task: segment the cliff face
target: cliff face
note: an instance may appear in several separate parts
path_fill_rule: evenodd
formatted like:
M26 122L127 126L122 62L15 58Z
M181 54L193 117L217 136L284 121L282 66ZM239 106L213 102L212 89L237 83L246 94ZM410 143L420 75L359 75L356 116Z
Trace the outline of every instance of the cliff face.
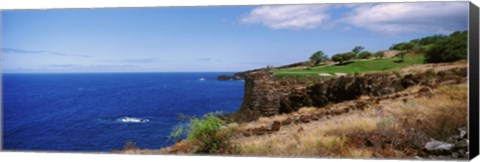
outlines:
M309 106L322 107L330 103L336 103L348 100L353 100L363 95L372 96L381 96L397 92L414 85L422 85L428 87L436 86L445 82L459 82L465 80L467 73L467 67L451 69L437 72L430 71L404 75L389 73L379 73L367 74L360 76L348 76L323 80L305 79L282 79L272 77L272 73L267 71L256 71L245 74L245 93L243 102L240 109L235 113L230 116L235 121L250 121L262 116L270 116L283 113L287 113L295 111L302 107Z
M279 113L279 106L281 99L287 97L290 93L294 92L301 91L308 85L307 81L298 80L294 79L281 79L273 78L271 72L267 71L256 71L245 74L245 84L244 97L243 102L240 109L235 114L237 120L247 121L256 119L261 116L271 116Z

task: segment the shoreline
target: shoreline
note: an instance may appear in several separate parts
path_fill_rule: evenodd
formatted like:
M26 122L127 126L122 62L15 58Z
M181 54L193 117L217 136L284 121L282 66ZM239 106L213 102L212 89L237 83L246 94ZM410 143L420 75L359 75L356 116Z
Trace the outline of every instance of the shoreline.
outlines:
M413 95L418 96L430 96L432 91L436 91L437 87L441 85L440 87L465 83L467 66L461 63L448 63L444 64L428 64L411 66L399 69L394 72L404 73L399 76L391 72L380 72L366 73L359 76L342 76L320 81L320 83L327 82L338 84L340 80L344 80L350 78L360 81L362 76L371 76L388 74L390 77L411 78L414 83L409 83L416 89L410 90L410 86L405 88L407 90L401 90L390 92L376 97L372 96L366 98L362 95L351 100L340 101L322 106L317 105L312 109L305 109L309 105L302 105L299 109L289 112L278 113L266 116L262 115L257 118L240 122L237 120L228 120L228 118L243 113L252 116L252 112L245 111L244 106L234 113L225 115L230 124L228 124L228 128L236 129L237 134L231 137L234 143L246 143L244 142L238 142L239 139L248 139L255 138L261 141L275 135L279 131L289 128L291 124L301 126L287 132L298 134L306 129L303 125L322 120L323 121L335 120L336 116L341 117L345 114L358 113L366 111L370 111L372 104L385 102L389 100L396 101L405 102L405 97L415 100L415 97L408 97ZM148 154L183 154L189 152L189 146L182 140L174 145L157 149L121 151L117 153ZM250 105L256 105L261 106L263 105L253 104L245 101L252 97L252 90L247 90L254 88L247 85L262 86L266 83L271 83L266 75L259 75L260 71L255 74L247 75L246 79L244 101L241 106ZM428 76L435 75L439 82L424 84L421 79L413 77L409 73L412 69L416 69L417 76L428 80ZM332 105L350 105L354 105L341 108L337 110L329 110ZM397 81L390 79L389 82L407 83L410 81ZM285 81L284 79L278 79L272 82L278 82ZM226 153L233 155L244 155L244 153L240 154L234 153ZM250 78L251 76L260 77L257 80ZM433 73L429 70L433 68L438 69ZM308 84L307 88L316 87ZM331 157L329 156L313 156L316 157ZM304 114L295 117L294 114ZM260 95L253 98L262 98ZM262 154L253 154L254 157ZM425 91L422 87L428 87ZM263 110L256 108L250 108L257 110ZM322 113L315 115L317 111ZM273 156L284 156L282 155L277 155L273 154ZM268 96L268 93L261 93ZM260 123L253 125L250 123ZM261 153L263 151L257 150Z

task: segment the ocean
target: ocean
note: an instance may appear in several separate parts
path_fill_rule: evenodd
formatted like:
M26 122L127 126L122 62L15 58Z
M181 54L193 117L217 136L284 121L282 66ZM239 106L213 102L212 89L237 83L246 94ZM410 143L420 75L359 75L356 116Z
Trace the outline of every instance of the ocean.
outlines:
M181 123L180 114L199 117L209 112L220 111L227 113L235 112L240 107L244 93L244 81L216 81L216 76L229 73L75 73L69 74L61 73L53 74L3 74L3 88L2 92L3 102L3 149L15 151L94 152L108 152L122 149L128 141L134 142L137 147L144 149L157 149L173 144L167 137L173 129Z

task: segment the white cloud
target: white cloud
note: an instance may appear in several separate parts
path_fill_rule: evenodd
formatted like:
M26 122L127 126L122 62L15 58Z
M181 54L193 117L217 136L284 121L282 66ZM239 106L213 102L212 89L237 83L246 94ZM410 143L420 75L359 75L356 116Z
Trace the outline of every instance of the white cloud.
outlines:
M430 2L428 3L387 3L364 5L357 6L340 21L351 25L357 27L365 28L371 31L390 34L395 34L416 32L427 31L432 32L449 33L456 30L463 30L467 28L468 2Z
M328 5L284 5L280 6L264 6L256 8L247 15L243 17L240 21L244 24L261 24L273 29L291 29L295 30L304 29L312 29L320 26L329 16L326 11L328 10Z

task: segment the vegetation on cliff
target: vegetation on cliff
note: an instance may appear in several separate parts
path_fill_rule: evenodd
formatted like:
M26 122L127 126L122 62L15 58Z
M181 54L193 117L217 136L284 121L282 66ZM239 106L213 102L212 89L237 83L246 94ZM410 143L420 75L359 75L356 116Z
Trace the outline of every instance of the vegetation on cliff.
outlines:
M178 145L178 143L182 142L182 145L188 146L188 150L185 150L185 153L206 153L213 154L224 153L228 153L233 150L229 142L229 138L233 135L232 129L227 129L225 121L224 121L217 116L224 114L221 112L216 112L214 113L209 113L200 118L194 117L190 118L188 124L180 126L173 130L170 136L172 139L176 139ZM187 135L186 139L183 141L178 138L185 134Z
M408 52L424 53L426 59L424 60L428 63L450 62L468 58L467 57L467 47L468 31L456 31L447 36L445 35L435 35L413 40L392 45L389 50L396 50Z
M397 52L394 56L397 58L388 57L384 59L385 55L385 51L379 51L373 54L367 51L363 51L365 47L359 46L354 47L351 52L335 54L331 56L331 60L339 64L328 64L318 65L318 62L306 68L281 68L273 70L276 76L285 77L291 76L293 77L297 77L305 75L315 76L319 77L319 74L330 74L335 77L335 73L345 73L349 74L369 72L390 70L416 64L447 62L452 62L467 58L467 39L468 35L467 31L457 31L447 36L445 35L434 35L412 40L407 42L403 42L392 45L389 49ZM324 62L329 59L326 58L321 60ZM325 57L325 55L322 51L321 55ZM373 55L376 59L372 60ZM366 60L358 60L360 59L368 59Z
M414 55L412 56L406 56L403 62L395 63L399 59L397 58L377 59L373 60L357 61L344 65L319 66L314 68L306 69L282 69L274 70L276 76L286 76L305 75L309 75L318 76L319 73L329 73L333 75L336 73L345 73L349 74L370 72L390 70L411 65L420 64L424 64L424 56L420 55Z
M456 61L462 59L466 59L467 57L467 43L468 35L467 31L462 31L464 32L455 32L445 38L435 42L433 45L425 50L426 61L431 63Z

